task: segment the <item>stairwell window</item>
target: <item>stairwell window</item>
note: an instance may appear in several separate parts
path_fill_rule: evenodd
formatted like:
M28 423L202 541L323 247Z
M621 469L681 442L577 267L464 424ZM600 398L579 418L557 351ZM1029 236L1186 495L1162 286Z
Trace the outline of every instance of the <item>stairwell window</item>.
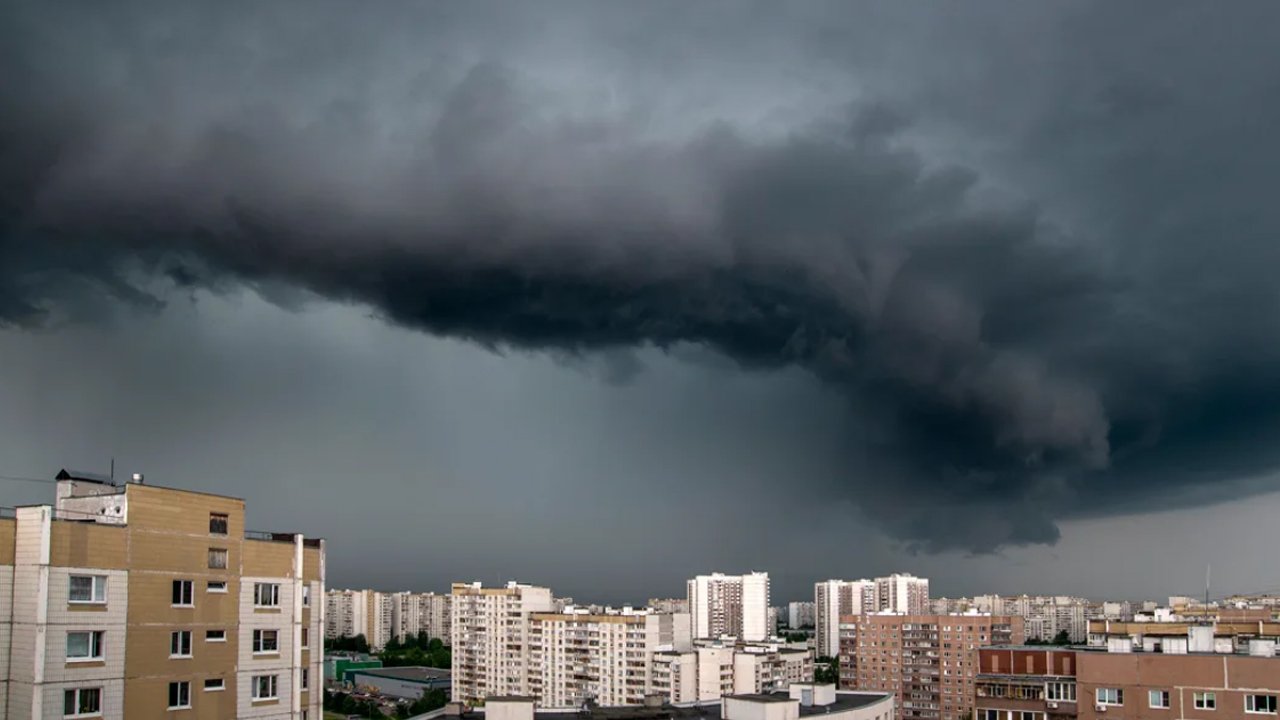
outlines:
M256 607L279 607L279 584L271 583L255 583L254 598L254 603Z
M190 630L172 631L171 638L170 658L188 658L192 657L192 634Z
M106 576L94 575L95 576L73 575L69 579L68 599L70 603L81 603L106 604Z
M171 601L173 606L182 607L191 607L194 605L193 598L193 580L174 580L172 583L172 597Z
M208 553L208 567L211 569L226 569L228 564L228 551L224 548L209 548Z
M1273 715L1277 713L1277 695L1251 694L1245 696L1245 709L1246 713L1259 714L1271 714Z
M64 690L64 705L63 718L80 718L101 717L101 688L76 688Z
M228 515L223 513L210 513L209 526L209 530L210 534L223 535L228 535Z

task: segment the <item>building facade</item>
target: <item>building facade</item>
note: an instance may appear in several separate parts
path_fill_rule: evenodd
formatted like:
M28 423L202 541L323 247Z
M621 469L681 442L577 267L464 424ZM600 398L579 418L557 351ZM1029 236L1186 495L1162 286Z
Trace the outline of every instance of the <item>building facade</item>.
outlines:
M1074 720L1077 715L1077 653L1071 649L1037 646L1004 646L978 649L978 674L975 681L975 720Z
M531 694L530 672L532 616L536 613L551 613L556 611L551 589L512 582L502 587L484 587L478 582L453 584L451 605L452 697L454 701L475 702L491 696L527 696Z
M760 641L772 636L775 629L769 626L770 586L768 573L753 572L745 575L726 575L719 573L697 576L687 582L687 598L692 621L692 631L695 638L719 638L730 637L750 641Z
M889 576L875 579L876 611L904 614L924 615L930 613L929 590L929 581L925 578L920 578L913 575L896 573Z
M117 484L104 477L64 470L57 475L55 506L17 507L10 517L0 517L0 663L3 716L11 718L150 718L177 712L189 718L320 718L325 567L323 541L292 534L245 532L242 499L143 484L139 475L133 483Z
M792 629L810 628L815 626L815 608L816 602L798 601L793 601L788 604L788 611L787 615L788 627Z
M1023 619L1014 616L960 615L912 615L878 614L847 617L843 619L840 656L841 675L847 689L885 692L895 695L900 717L927 720L968 720L972 715L975 681L978 669L978 648L995 644L1021 644L1023 640Z
M815 631L815 649L819 657L835 657L839 651L839 626L842 617L872 612L878 610L877 582L869 580L843 580L834 579L815 583L814 617Z

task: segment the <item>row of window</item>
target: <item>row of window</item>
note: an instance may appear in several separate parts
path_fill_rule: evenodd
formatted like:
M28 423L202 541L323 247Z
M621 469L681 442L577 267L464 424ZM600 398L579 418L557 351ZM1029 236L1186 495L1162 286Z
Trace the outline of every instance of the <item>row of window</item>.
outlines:
M72 575L69 579L68 599L72 603L106 604L107 575ZM280 603L280 585L275 583L255 583L254 592L254 603L256 607L278 607ZM173 580L172 586L171 604L176 607L194 607L194 580ZM212 593L227 593L227 581L211 580L206 583L206 591ZM304 606L310 606L310 585L302 585L302 602Z
M1244 696L1245 712L1256 714L1277 714L1277 696L1268 694L1249 694ZM1123 688L1098 688L1096 694L1097 703L1103 705L1124 705ZM1193 704L1195 709L1204 710L1217 710L1216 692L1193 692ZM1148 695L1148 707L1154 709L1168 709L1170 705L1170 692L1165 690L1149 690Z
M102 712L102 688L98 687L68 689L64 691L64 704L63 717L68 718L87 718L100 716ZM278 675L261 675L251 677L251 698L255 701L269 701L278 699ZM192 707L191 692L191 684L188 680L168 683L168 710L188 709ZM207 693L225 690L225 678L210 678L203 681L203 688ZM307 668L302 668L300 678L300 690L309 690L309 672Z
M100 661L105 659L105 631L69 631L66 637L66 657L69 662L90 661ZM279 631L274 629L253 629L252 644L253 652L257 654L279 653ZM189 629L171 632L170 658L192 658L192 633ZM206 630L205 642L225 642L227 637L224 629ZM309 649L309 629L304 627L300 632L301 649Z

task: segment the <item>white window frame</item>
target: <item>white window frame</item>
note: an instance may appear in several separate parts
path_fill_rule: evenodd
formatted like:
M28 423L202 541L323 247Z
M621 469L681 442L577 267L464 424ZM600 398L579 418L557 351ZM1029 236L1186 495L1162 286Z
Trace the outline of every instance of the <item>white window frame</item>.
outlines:
M205 642L210 643L223 643L227 642L226 629L207 629L205 636ZM222 633L218 636L210 636L210 633Z
M226 683L224 678L209 678L204 680L203 689L204 692L215 692L224 691L226 688ZM208 683L215 682L218 684L212 686Z
M311 589L309 584L302 584L302 603L303 607L309 607L311 603L311 595L310 591Z
M227 581L207 581L206 590L208 593L221 594L226 594L228 591L228 585Z
M172 702L172 692L175 685L178 686L179 696L181 702L182 690L184 686L186 691L185 704L169 704L167 709L172 710L188 709L192 708L190 681L171 681L169 684L169 701Z
M68 604L82 604L105 605L107 601L107 575L88 575L74 574L69 576L68 583ZM76 599L72 597L74 580L90 578L90 599Z
M1096 692L1097 703L1101 705L1116 706L1123 706L1123 691L1119 688L1109 688L1099 687ZM1103 694L1107 693L1109 697L1113 697L1113 700L1104 699Z
M1266 693L1249 693L1245 695L1244 701L1245 713L1252 714L1273 715L1277 714L1277 695ZM1256 709L1256 698L1265 698L1269 699L1270 709L1260 710Z
M64 689L64 705L62 717L67 718L93 718L102 717L103 688L99 687L79 687ZM81 693L86 691L96 691L98 708L96 711L80 712ZM66 693L73 693L73 706L78 710L69 714L65 713Z
M251 696L252 702L259 702L274 701L279 699L278 690L278 675L273 674L271 675L256 675L251 677ZM259 692L262 686L262 680L266 680L271 695L260 695Z
M1216 692L1208 691L1206 692L1195 692L1193 695L1193 708L1203 710L1216 710Z
M187 608L194 607L194 581L189 579L174 579L171 584L171 607L178 607ZM185 598L189 601L185 603L179 602L173 602L173 590L179 587L179 583L184 590L178 593L180 599Z
M1057 702L1076 702L1076 694L1077 684L1070 682L1053 681L1046 683L1045 696L1047 700Z
M254 590L254 608L280 608L280 585L277 583L255 583Z
M192 630L178 630L171 632L170 652L169 657L172 659L187 659L193 657ZM182 652L185 638L185 645L186 653Z
M280 655L279 629L263 628L253 630L252 639L252 651L254 655ZM267 633L270 633L273 640L274 648L270 649L265 649Z
M105 631L99 630L76 630L66 632L66 659L67 663L88 662L98 662L104 660ZM70 645L72 635L89 635L88 644L90 655L72 655Z
M1163 690L1148 690L1148 706L1152 709L1169 709L1171 700L1169 691Z

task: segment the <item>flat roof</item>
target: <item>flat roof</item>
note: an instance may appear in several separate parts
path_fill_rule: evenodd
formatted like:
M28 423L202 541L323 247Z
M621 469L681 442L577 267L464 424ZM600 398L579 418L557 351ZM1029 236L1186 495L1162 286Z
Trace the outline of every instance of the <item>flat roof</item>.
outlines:
M729 699L744 700L758 702L790 702L793 700L789 695L780 693L744 693L724 696Z
M417 666L402 666L400 667L354 668L347 671L355 675L363 675L393 679L428 683L435 681L452 679L450 670Z
M657 707L635 706L623 706L593 707L586 710L564 710L536 711L535 720L721 720L720 702L690 706L679 706L665 705Z
M800 717L804 717L825 714L829 712L836 712L852 710L874 704L892 696L886 693L870 692L857 692L837 691L835 702L827 705L800 706Z

